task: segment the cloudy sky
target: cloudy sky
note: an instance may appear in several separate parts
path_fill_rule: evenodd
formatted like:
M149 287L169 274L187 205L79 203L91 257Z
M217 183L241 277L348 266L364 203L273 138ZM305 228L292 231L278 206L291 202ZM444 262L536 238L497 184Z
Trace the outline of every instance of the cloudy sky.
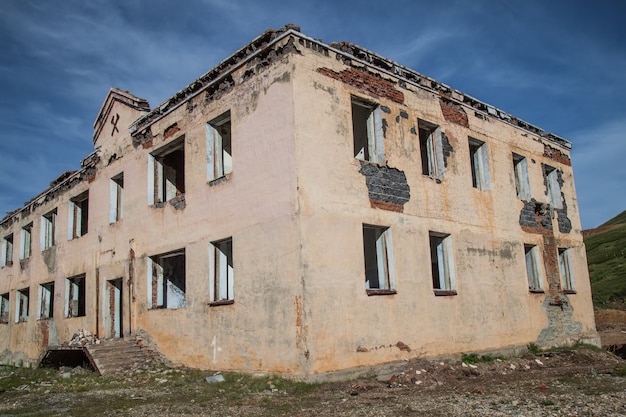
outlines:
M291 2L280 0L189 0L183 1L149 0L3 0L0 16L0 218L47 188L49 183L64 171L78 169L80 160L92 151L93 122L110 87L114 86L144 98L155 107L268 28L278 29L288 23L297 23L305 34L329 42L346 40L376 52L573 142L573 163L583 228L595 227L626 209L626 2L622 0L567 1L531 0L398 0L390 1L351 0Z

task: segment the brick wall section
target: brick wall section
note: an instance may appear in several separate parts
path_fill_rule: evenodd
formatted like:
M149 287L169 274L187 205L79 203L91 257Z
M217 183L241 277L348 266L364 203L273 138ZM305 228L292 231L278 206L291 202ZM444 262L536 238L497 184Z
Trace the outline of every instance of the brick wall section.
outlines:
M547 144L544 144L544 156L550 158L550 159L568 166L571 166L571 161L568 155L565 154L559 150Z
M451 154L454 150L452 146L449 141L448 137L442 131L441 135L442 141L442 150L444 161L444 167L447 167L448 165L447 161Z
M523 230L530 233L541 233L548 232L552 233L552 219L550 210L548 204L537 202L534 198L529 201L523 201L524 205L520 213L519 223Z
M317 72L334 79L340 81L364 91L389 99L400 104L404 104L404 94L395 88L395 84L378 76L368 72L350 68L344 70L339 73L327 68L318 68Z
M405 173L395 168L373 164L361 161L361 169L358 171L366 177L366 183L371 206L391 211L402 212L404 204L410 200L410 189L407 182Z
M461 106L448 100L441 98L440 101L440 106L445 120L458 124L467 128L469 128L469 124L467 115Z

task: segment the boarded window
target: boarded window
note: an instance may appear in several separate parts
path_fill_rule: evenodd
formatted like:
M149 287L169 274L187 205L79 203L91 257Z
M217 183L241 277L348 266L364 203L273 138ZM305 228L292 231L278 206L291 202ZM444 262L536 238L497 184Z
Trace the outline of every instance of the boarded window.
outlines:
M152 309L163 308L173 309L186 307L186 278L185 249L148 257L148 308Z
M540 267L541 264L539 250L537 246L533 245L524 245L526 267L529 291L534 292L543 292L542 277Z
M185 192L185 161L184 136L150 154L148 159L149 161L148 171L149 175L149 182L148 191L150 204L156 204L168 201L184 194Z
M354 147L354 155L357 159L381 164L385 164L384 140L381 109L379 105L353 97L352 100L352 116Z
M39 287L38 302L39 307L37 317L39 319L47 319L53 317L54 305L54 282L48 282L50 283L41 284Z
M122 219L123 215L123 202L124 180L124 175L125 174L121 173L110 179L110 200L109 223L114 223Z
M56 230L57 212L56 208L42 216L41 221L41 232L40 239L41 249L44 250L56 245Z
M395 284L393 270L392 255L391 230L387 227L367 225L363 225L363 243L365 278L365 288L368 290L372 289L387 290L395 290Z
M450 235L436 232L429 232L431 261L432 281L434 290L436 295L452 295L456 294L456 287L454 267L454 263L452 253L452 241Z
M9 323L9 293L5 293L0 295L0 323L5 324Z
M86 315L85 306L86 295L85 292L85 274L83 274L66 279L66 298L65 317L71 318L72 317L80 317Z
M210 181L223 177L232 172L233 168L231 130L231 123L230 110L206 124L206 141L207 163L207 179Z
M469 144L471 168L472 180L473 187L482 190L486 190L490 189L490 182L488 164L487 148L485 143L479 140L469 137Z
M566 292L573 293L575 292L574 277L573 273L571 253L571 249L567 248L559 248L558 250L559 256L560 272L563 289Z
M210 246L211 250L210 259L210 274L211 292L210 297L212 302L218 302L234 300L234 280L233 253L232 238L228 238L220 241L212 242Z
M561 193L561 189L559 181L559 174L558 170L550 166L544 165L544 172L546 185L547 189L547 193L550 200L550 204L552 208L557 209L563 209L563 202Z
M68 234L68 241L85 235L88 231L89 205L89 191L86 191L71 199L69 203L68 218L68 223L69 227Z
M528 201L531 199L531 195L527 163L527 159L523 156L513 153L512 157L517 197L522 200Z

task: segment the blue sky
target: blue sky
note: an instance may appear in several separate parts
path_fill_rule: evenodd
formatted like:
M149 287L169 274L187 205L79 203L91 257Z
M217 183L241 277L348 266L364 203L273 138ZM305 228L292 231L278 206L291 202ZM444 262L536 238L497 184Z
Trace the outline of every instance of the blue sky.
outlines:
M319 1L297 2L250 0L189 0L183 1L145 0L3 0L0 21L0 218L47 188L49 183L64 171L78 169L80 160L92 151L93 122L110 87L118 87L148 100L153 108L172 95L268 28L279 28L290 22L299 25L305 34L329 42L345 40L367 48L573 142L573 164L583 228L595 227L626 209L626 7L625 1L471 0Z

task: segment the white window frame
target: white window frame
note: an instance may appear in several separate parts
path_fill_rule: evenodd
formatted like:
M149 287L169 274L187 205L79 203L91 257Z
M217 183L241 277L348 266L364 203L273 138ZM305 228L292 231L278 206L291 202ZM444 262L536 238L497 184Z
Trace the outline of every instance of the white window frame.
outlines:
M30 258L32 254L32 237L33 223L31 222L21 228L20 235L20 259L22 260Z
M56 236L57 222L57 210L56 208L41 216L41 225L40 242L40 246L41 250L45 250L50 248L56 245L57 240Z
M177 309L186 307L187 290L186 261L185 249L181 249L175 251L151 256L147 258L147 279L148 299L147 301L148 309ZM183 290L179 286L165 274L165 268L161 264L163 260L179 256L183 256L184 274L182 281L185 286ZM156 288L156 293L153 292L153 284Z
M84 274L66 278L66 298L64 314L66 318L81 317L86 316L86 275ZM74 308L74 302L78 305ZM81 309L81 303L82 305L82 312Z
M185 151L185 137L184 135L148 155L148 204L153 205L169 201L185 193L186 182ZM182 150L183 158L182 166L183 182L182 191L177 188L177 184L167 179L165 171L168 167L163 163L163 159L174 152Z
M575 285L571 252L571 248L559 248L558 250L561 281L563 286L563 290L567 292L576 292Z
M42 284L40 284L38 290L38 303L37 318L38 320L45 319L53 318L54 302L54 281Z
M442 178L444 175L444 163L442 139L440 126L418 118L418 129L420 145L420 153L422 160L422 174L434 178Z
M2 238L2 245L1 262L0 266L4 267L7 266L12 266L13 262L14 234L12 233Z
M362 228L363 242L364 265L365 287L366 290L382 290L395 291L396 287L393 257L393 249L391 233L391 228L382 226L363 224ZM377 287L374 281L372 278L375 278L377 282Z
M471 170L473 187L482 190L490 190L490 182L489 169L487 145L486 143L475 138L469 137L468 141L469 143Z
M88 233L89 194L88 190L69 200L68 208L68 240L72 240L83 236ZM83 220L85 221L84 230L83 229Z
M124 183L124 175L125 174L121 173L111 178L109 183L110 187L110 202L109 219L109 223L112 224L117 222L123 218L123 205Z
M545 165L546 178L547 190L548 196L550 200L550 204L553 209L563 209L563 202L561 192L561 188L558 179L559 174L557 169L551 166Z
M15 323L26 322L28 321L30 291L28 287L16 291L16 296L15 319Z
M512 152L512 157L515 179L517 197L521 200L529 201L531 198L531 194L529 178L528 172L527 161L526 157Z
M529 291L534 292L543 292L543 275L540 267L541 263L539 248L535 245L525 244L524 246L527 277Z
M433 289L437 295L456 294L456 284L455 267L453 253L452 236L449 234L431 231L429 233L429 242L431 262L431 273Z
M384 140L382 116L382 110L380 105L352 96L351 106L352 110L353 142L353 149L355 158L362 161L367 161L379 164L385 164ZM357 125L364 121L355 114L355 109L369 113L365 121L365 126L360 126L366 135L367 147L363 146L359 147L358 143L363 142L362 138L358 138Z
M232 173L233 169L232 146L232 128L230 111L228 111L212 120L206 124L206 149L207 171L207 180L212 181L226 176Z
M209 253L209 263L210 301L216 303L234 300L234 266L232 238L228 238L219 241L211 242Z

